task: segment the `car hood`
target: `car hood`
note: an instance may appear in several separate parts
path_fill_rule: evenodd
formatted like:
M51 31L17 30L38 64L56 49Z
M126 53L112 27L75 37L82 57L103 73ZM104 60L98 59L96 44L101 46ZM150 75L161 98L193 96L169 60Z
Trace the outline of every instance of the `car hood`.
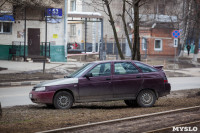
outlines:
M48 86L59 85L65 84L69 84L78 83L78 78L61 78L63 79L58 79L46 81L38 84L34 87Z

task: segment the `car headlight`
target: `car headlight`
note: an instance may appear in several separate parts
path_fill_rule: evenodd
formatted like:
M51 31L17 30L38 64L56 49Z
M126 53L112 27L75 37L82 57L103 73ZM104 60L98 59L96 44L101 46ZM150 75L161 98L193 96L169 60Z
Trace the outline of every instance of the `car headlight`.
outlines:
M36 91L45 91L45 87L43 86L41 87L39 87L34 90Z

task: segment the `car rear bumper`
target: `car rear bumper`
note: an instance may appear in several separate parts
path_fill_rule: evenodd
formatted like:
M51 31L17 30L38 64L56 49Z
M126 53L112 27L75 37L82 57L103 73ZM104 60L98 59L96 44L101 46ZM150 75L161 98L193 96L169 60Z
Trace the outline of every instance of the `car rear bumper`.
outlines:
M164 87L164 91L162 91L162 94L160 91L159 97L165 96L169 94L170 94L171 88L171 87L170 83L165 83Z
M52 104L53 102L53 97L55 92L54 91L46 92L41 92L31 91L29 94L29 98L30 98L32 102L37 103Z

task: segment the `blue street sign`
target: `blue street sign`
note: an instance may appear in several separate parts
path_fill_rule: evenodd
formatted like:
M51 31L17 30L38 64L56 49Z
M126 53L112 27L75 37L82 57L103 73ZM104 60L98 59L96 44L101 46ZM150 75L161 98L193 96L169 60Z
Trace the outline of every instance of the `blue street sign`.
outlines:
M172 36L175 38L179 38L180 36L180 31L179 30L175 30L172 32Z
M46 12L45 16L49 17L53 17L62 18L62 9L60 8L48 8L46 11Z

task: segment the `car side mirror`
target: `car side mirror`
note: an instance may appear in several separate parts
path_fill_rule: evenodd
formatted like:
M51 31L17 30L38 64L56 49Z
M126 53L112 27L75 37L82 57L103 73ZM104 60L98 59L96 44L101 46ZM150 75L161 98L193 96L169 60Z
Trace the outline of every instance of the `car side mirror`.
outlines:
M91 76L92 77L93 77L92 73L88 73L83 77L86 77L89 81Z

